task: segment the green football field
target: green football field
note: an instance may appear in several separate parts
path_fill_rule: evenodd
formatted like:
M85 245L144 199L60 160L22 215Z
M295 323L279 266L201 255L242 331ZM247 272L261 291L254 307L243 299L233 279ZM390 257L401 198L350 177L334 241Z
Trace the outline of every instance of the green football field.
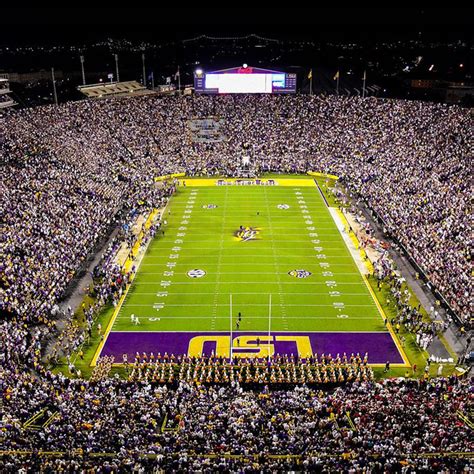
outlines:
M137 275L113 321L102 352L120 357L120 353L151 352L186 352L190 339L204 335L201 348L216 348L216 336L232 337L237 353L242 339L244 347L252 347L266 340L269 331L277 353L278 341L287 341L295 335L312 338L318 332L320 339L307 341L313 351L372 351L381 350L380 345L387 345L388 352L372 362L381 363L390 356L396 364L402 361L375 302L320 193L316 186L194 186L180 187L162 214L167 223L150 244L139 266ZM133 323L132 315L139 319Z

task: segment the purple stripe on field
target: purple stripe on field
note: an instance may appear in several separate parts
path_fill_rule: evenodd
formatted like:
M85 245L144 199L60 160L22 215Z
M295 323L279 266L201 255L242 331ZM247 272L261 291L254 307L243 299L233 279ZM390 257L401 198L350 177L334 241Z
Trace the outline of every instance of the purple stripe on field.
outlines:
M360 332L356 333L346 332L322 332L312 333L298 332L294 333L274 332L271 336L271 342L274 347L274 352L280 354L298 354L305 358L310 350L314 354L330 353L334 356L345 351L348 355L359 352L362 356L368 351L370 364L383 364L388 361L392 363L404 363L404 362L389 332ZM153 353L184 354L194 355L203 354L210 355L212 350L219 355L228 356L230 337L229 333L211 332L110 332L100 356L114 356L117 362L122 362L122 354L127 354L130 362L137 352ZM268 334L261 332L239 332L233 334L234 343L233 348L234 353L256 354L268 346L267 340ZM260 338L260 346L257 345L257 338Z

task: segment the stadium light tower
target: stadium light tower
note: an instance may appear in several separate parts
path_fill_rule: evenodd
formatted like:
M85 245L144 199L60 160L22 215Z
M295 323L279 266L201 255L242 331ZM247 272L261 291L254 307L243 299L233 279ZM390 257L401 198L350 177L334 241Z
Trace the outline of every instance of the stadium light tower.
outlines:
M120 82L119 72L118 59L118 54L114 54L116 70L116 76L117 82Z
M142 55L142 59L143 77L143 84L146 88L146 78L145 61L145 53L143 50Z
M85 75L84 66L84 56L82 55L80 55L81 68L82 76L82 81L83 85L86 85Z
M51 70L51 76L53 88L54 100L55 105L58 105L58 100L56 86L56 82L55 78L54 67L52 67Z
M197 68L195 71L195 73L197 76L201 76L203 73L203 72L202 68Z

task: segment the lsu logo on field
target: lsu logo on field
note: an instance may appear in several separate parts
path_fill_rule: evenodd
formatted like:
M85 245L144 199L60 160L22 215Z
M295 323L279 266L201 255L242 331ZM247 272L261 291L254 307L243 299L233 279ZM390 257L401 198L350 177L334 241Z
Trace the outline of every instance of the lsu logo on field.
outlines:
M295 269L297 270L292 270L288 272L289 275L293 277L301 279L302 278L306 278L313 274L312 273L306 270L300 269Z
M245 241L256 240L259 232L259 229L250 227L240 226L240 229L235 232L235 235L237 239L241 241Z
M207 209L214 209L218 207L217 205L213 204L206 204L208 205L203 205L202 208Z
M187 275L191 278L200 278L204 277L206 273L204 270L200 269L192 269L187 272Z
M290 208L291 207L287 204L281 204L277 205L278 210L279 209L286 210Z

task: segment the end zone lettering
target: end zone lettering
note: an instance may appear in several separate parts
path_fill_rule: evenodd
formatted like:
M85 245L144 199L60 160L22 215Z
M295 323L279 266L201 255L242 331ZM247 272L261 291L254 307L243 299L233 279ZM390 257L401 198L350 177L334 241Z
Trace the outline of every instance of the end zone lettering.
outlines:
M276 335L276 336L261 334L250 335L246 334L233 336L232 352L235 357L244 358L261 358L271 356L277 353L297 354L301 357L308 357L313 355L310 338L308 336L288 335ZM214 348L212 350L216 356L229 357L230 345L230 335L214 335L193 336L189 342L188 355L191 357L197 357L206 352L206 345Z
M261 185L266 186L272 186L277 185L277 181L276 183L275 180L271 179L266 180L260 179L251 180L247 179L232 179L228 180L220 179L216 181L216 185L221 186L231 185L240 186L254 185L261 186Z

